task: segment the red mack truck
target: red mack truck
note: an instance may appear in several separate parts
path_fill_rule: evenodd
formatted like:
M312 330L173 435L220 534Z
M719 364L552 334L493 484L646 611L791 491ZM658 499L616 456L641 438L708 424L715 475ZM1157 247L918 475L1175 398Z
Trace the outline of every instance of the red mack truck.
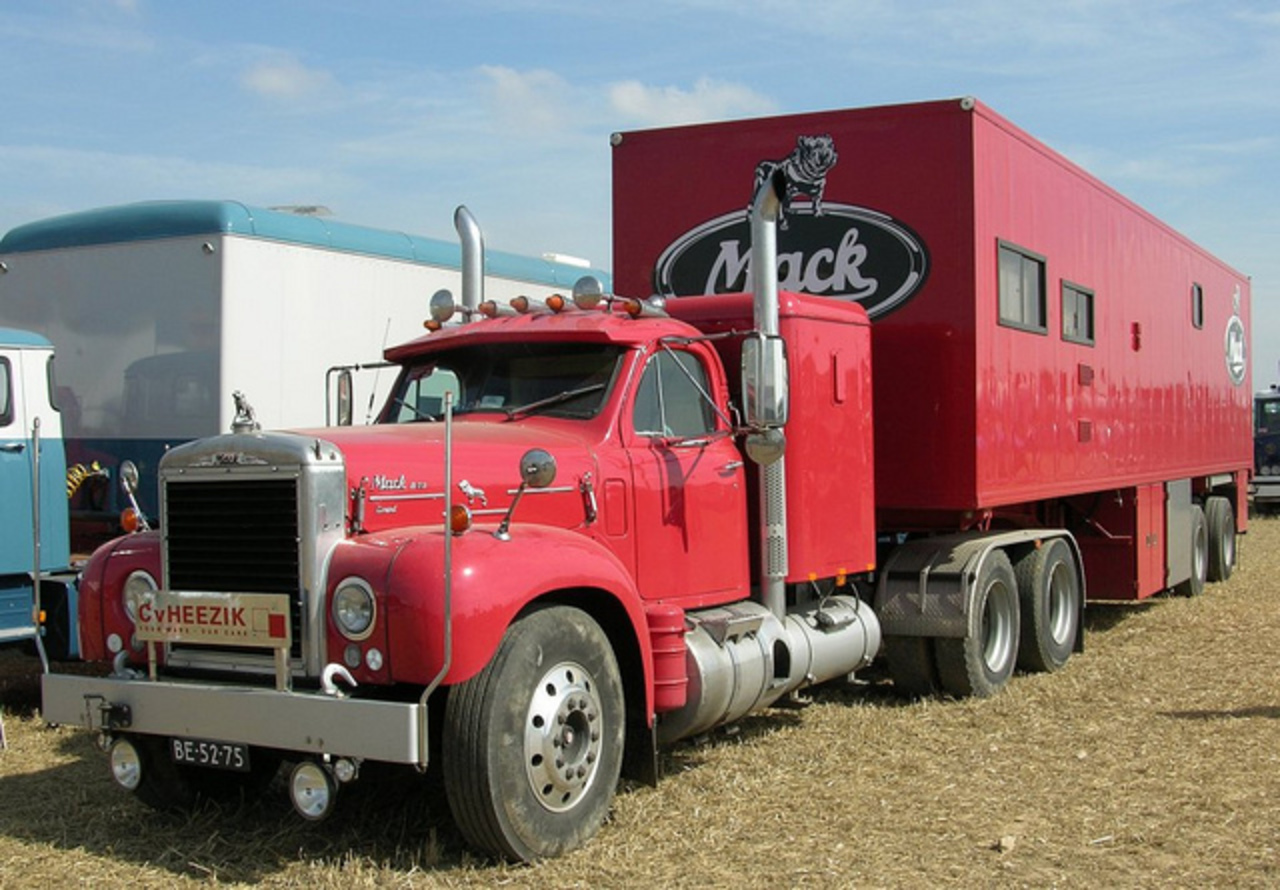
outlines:
M848 677L883 654L891 680L907 694L995 695L1017 670L1060 670L1081 647L1085 600L1137 600L1174 587L1192 595L1232 573L1250 466L1249 281L972 99L620 134L614 139L616 290L660 299L606 297L587 282L544 306L484 300L481 238L469 215L460 214L465 273L460 325L447 294L432 299L433 333L386 351L400 378L374 427L261 432L245 406L230 434L174 447L161 463L161 529L103 545L84 568L80 599L84 657L113 663L109 676L44 676L44 717L101 732L116 781L153 807L180 807L206 796L258 793L287 763L289 795L303 817L320 819L368 761L439 769L453 817L470 843L503 858L528 861L578 848L601 827L622 774L656 780L658 746L705 733L816 684Z

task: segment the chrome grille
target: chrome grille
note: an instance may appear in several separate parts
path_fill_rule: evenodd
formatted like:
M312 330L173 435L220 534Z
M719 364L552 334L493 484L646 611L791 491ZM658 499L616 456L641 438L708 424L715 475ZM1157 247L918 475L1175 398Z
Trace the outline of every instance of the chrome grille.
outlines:
M176 590L279 593L289 596L293 656L300 656L303 637L300 574L300 543L296 478L269 479L224 478L198 481L170 481L166 487L165 537L169 588Z

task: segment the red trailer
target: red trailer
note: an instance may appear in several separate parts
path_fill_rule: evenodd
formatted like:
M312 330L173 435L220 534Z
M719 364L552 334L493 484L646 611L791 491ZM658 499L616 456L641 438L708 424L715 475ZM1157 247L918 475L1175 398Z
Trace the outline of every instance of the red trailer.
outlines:
M1136 599L1182 584L1199 590L1204 572L1196 567L1197 505L1208 513L1208 571L1215 579L1230 572L1236 530L1244 531L1250 454L1249 280L975 100L965 99L623 133L614 136L614 284L620 293L685 297L752 289L746 209L754 182L781 169L790 179L778 235L780 286L865 306L872 323L876 517L880 534L1039 526L1070 527L1083 554L1090 599ZM850 497L870 496L870 487L850 479Z

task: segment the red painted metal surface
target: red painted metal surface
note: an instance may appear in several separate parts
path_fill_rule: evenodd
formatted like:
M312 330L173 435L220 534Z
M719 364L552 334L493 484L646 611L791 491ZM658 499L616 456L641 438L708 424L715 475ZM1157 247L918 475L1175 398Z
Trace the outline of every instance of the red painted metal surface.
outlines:
M679 289L681 263L688 281L722 289L744 250L741 229L728 229L725 218L746 213L757 170L789 162L804 186L785 209L789 228L779 232L780 278L864 301L873 318L876 495L884 520L935 527L954 527L988 510L1152 482L1248 468L1250 378L1245 360L1235 381L1230 375L1229 330L1250 331L1249 281L988 109L970 100L813 114L621 134L614 151L615 286L622 293L698 293ZM1046 326L1040 333L999 324L997 250L1002 240L1045 259ZM1063 282L1094 293L1093 344L1063 339ZM879 261L915 237L904 268ZM1192 285L1203 289L1203 320L1192 323ZM919 286L905 298L883 301L910 288L900 281L913 275ZM701 273L688 274L692 256L701 251ZM823 214L812 213L820 193Z
M789 346L790 416L786 432L788 582L865 572L875 567L875 558L870 327L861 306L784 292L780 299L779 330ZM672 313L709 334L751 330L752 297L748 294L670 301L668 308ZM740 387L740 337L715 341L733 387ZM750 528L759 527L754 509Z

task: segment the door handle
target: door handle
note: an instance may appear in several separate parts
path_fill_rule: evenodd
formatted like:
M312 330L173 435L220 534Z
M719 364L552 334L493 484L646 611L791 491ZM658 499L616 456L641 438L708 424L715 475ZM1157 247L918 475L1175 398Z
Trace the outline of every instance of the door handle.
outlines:
M727 463L721 468L722 472L727 472L734 471L744 466L744 462L740 460L735 460Z
M0 445L0 451L11 453L22 453L25 449L25 443L21 442L11 442Z

